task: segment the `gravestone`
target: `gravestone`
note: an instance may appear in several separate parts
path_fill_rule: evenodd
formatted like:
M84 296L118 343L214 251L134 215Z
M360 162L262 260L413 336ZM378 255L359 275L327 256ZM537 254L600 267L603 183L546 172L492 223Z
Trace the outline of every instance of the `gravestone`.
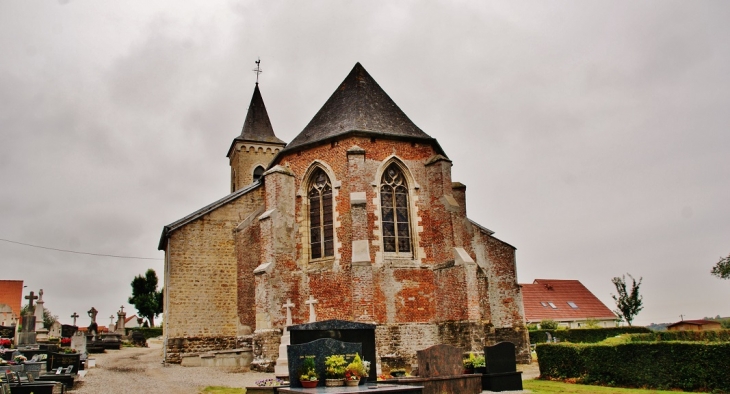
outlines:
M450 376L461 375L463 372L463 350L450 345L443 344L439 344L417 352L418 368L420 377L431 378L429 377Z
M36 324L35 317L32 313L28 312L22 316L22 330L18 334L17 346L30 345L36 345L36 335L35 330ZM34 294L33 290L28 295L23 298L29 300L29 309L34 309L33 302L39 298Z
M48 333L49 337L60 338L62 334L62 324L57 321L55 321L51 326L48 331Z
M98 313L98 312L93 306L87 313L91 319L91 323L88 327L88 332L89 334L94 336L98 334L98 325L96 322L96 317Z
M78 331L71 337L71 341L70 348L75 349L78 353L82 354L86 353L87 349L87 339L85 333Z
M516 370L516 366L515 345L510 342L501 342L492 346L484 347L486 369L486 373L482 375L482 389L496 392L503 391L522 390L522 381L521 374L523 373Z
M362 343L362 351L360 355L363 360L371 362L367 380L373 382L377 381L375 335L375 325L363 323L340 320L325 320L325 321L289 326L288 330L291 336L291 345L302 344L324 338L329 338L347 342Z
M74 325L68 325L64 324L61 328L61 337L64 338L69 338L73 337L76 332L78 331L78 327Z
M126 312L124 312L124 307L123 304L117 314L118 318L115 329L116 332L122 335L126 335L125 329L126 317Z
M284 327L279 348L279 355L276 362L274 373L277 378L282 378L286 377L288 381L288 365L287 346L291 344L291 339L288 327L292 325L292 318L291 309L295 306L290 299L287 299L287 303L282 306L282 308L286 308L286 327Z
M56 370L60 367L65 369L70 366L73 366L72 373L75 374L80 370L81 363L80 358L81 355L78 353L74 354L56 353L50 353L47 358L46 371Z
M49 330L44 327L44 310L43 289L40 289L36 307L34 312L36 323L35 327L36 335L36 341L46 342L49 337Z
M319 376L319 381L318 386L325 386L325 358L331 355L343 355L348 363L352 361L356 354L362 354L362 343L357 343L345 342L329 338L325 338L302 344L289 345L287 350L290 381L290 387L302 387L299 377L299 371L303 363L306 358L314 358L316 370Z
M14 326L0 326L0 338L6 339L8 338L13 339L15 336L15 331L16 327Z

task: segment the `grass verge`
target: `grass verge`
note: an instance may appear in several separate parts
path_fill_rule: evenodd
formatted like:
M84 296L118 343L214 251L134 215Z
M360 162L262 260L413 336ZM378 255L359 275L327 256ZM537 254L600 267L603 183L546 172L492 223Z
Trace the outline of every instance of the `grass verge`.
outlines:
M553 381L537 380L527 380L523 382L523 388L531 391L535 394L570 393L576 393L581 394L586 393L609 394L677 394L673 391L666 391L643 389L634 389L598 386L566 383Z

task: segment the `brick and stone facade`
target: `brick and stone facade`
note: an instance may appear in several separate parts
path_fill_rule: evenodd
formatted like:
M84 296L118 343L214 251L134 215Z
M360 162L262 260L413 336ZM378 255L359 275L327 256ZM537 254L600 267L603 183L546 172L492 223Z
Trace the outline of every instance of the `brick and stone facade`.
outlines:
M520 288L517 284L514 247L494 237L491 231L467 219L465 185L451 181L451 162L436 141L415 126L358 64L301 134L282 149L267 164L262 179L193 214L164 228L160 248L166 251L166 282L165 335L168 361L177 361L182 353L216 349L250 340L259 362L273 361L278 357L278 338L286 322L286 311L282 306L289 298L296 306L291 310L294 325L309 321L309 297L316 299L317 320L336 319L376 323L377 352L383 363L415 363L416 351L442 342L470 350L477 350L505 339L516 344L518 360L528 363L530 358ZM316 211L310 198L314 174L323 174L331 187L331 216L326 217L333 230L325 239L334 246L320 258L312 249L319 250ZM395 211L389 211L385 173L393 168L403 182ZM235 141L229 153L233 170L259 150L234 149L245 141ZM390 227L397 228L397 249L392 249Z

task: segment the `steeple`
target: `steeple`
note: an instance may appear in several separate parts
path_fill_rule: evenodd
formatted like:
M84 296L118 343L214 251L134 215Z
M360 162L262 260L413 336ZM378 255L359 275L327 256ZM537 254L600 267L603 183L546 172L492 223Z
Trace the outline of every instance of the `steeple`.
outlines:
M259 179L275 155L287 144L275 136L257 81L240 135L234 139L227 154L231 168L231 193Z
M436 141L416 126L369 74L360 63L357 63L348 75L301 133L288 144L284 151L295 150L349 133L365 134L383 138L426 140ZM437 149L441 150L437 143Z
M286 144L275 136L259 87L257 82L254 91L248 110L239 139L246 141L257 142L265 142L277 144Z

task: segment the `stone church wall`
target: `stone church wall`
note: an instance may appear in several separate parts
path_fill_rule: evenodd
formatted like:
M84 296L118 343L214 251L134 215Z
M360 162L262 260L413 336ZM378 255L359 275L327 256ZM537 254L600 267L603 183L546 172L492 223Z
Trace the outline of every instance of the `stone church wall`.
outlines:
M168 361L175 362L183 353L227 349L235 340L238 330L237 280L238 276L233 232L247 212L253 212L263 204L263 188L258 188L173 231L168 238L168 273L166 324L168 343Z

